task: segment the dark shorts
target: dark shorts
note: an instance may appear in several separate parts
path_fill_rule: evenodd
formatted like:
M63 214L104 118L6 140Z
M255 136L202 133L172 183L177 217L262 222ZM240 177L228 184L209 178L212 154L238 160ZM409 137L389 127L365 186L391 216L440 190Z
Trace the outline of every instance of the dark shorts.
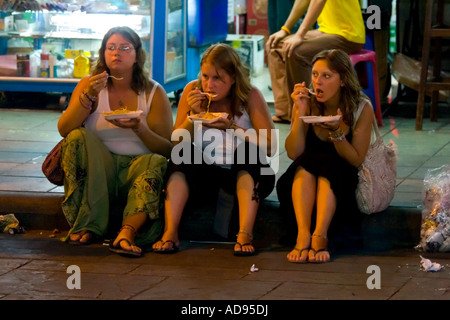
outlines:
M269 164L259 160L265 157L259 157L254 164L255 159L250 160L248 156L249 143L241 143L238 148L245 148L245 159L240 159L237 162L237 155L241 150L236 150L233 164L228 168L221 167L213 164L208 164L203 161L199 164L194 163L195 152L199 156L202 151L191 144L191 164L182 163L177 165L170 161L166 177L167 180L173 172L182 172L185 176L189 187L190 195L190 201L203 200L207 197L217 198L217 193L220 188L230 194L236 194L236 189L237 175L239 171L246 171L251 175L255 183L255 197L260 200L266 198L272 191L275 185L275 174L261 174L261 168L270 168Z

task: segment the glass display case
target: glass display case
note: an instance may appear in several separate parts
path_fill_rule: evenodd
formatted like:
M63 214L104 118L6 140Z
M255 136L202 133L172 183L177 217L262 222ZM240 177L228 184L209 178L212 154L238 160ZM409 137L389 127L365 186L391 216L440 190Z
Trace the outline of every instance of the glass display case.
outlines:
M153 47L151 53L153 56L151 69L153 78L164 86L167 92L178 91L182 90L189 80L187 72L187 13L186 0L172 0L162 1L154 0L154 17L152 26L154 31L151 43Z
M148 54L148 66L151 77L163 85L167 92L182 89L187 82L186 69L186 0L120 0L100 1L88 0L65 3L57 3L50 5L48 1L38 1L40 7L6 8L0 6L0 91L31 91L71 93L80 79L74 77L74 61L81 51L89 58L91 65L95 62L103 35L113 26L128 26L138 33Z

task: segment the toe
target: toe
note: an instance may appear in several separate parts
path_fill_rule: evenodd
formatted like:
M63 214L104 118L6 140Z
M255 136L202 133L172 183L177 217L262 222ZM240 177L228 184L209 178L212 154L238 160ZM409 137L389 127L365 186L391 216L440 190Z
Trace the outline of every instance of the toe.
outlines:
M81 235L77 233L75 234L70 234L69 237L71 241L79 241L81 237Z
M86 243L90 241L92 236L92 233L91 232L87 232L83 234L79 240L80 243Z

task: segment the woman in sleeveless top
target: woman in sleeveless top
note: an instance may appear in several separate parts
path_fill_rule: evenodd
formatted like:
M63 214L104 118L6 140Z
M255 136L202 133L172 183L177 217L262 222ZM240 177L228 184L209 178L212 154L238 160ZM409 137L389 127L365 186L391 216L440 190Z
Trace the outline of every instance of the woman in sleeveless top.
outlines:
M74 90L68 107L59 120L57 129L65 139L62 149L62 165L65 175L64 189L65 193L62 209L71 228L66 239L72 244L86 244L106 235L113 221L110 211L118 204L125 205L122 217L122 226L117 237L111 244L110 249L115 252L134 255L140 255L143 251L137 245L153 243L161 230L162 224L159 218L160 194L162 188L163 178L172 147L170 138L173 126L173 121L169 100L163 88L157 83L148 79L148 75L144 70L145 54L140 37L128 27L116 27L109 30L103 38L97 63L91 74L82 79ZM132 119L105 120L104 112L113 112L120 109L131 111L143 111L139 117Z
M325 50L316 55L313 61L312 80L313 94L306 88L304 83L296 84L291 96L294 102L294 110L290 132L286 138L285 145L288 156L295 161L276 183L281 208L293 208L298 228L296 246L287 256L289 262L325 262L330 260L328 249L328 231L335 212L342 214L355 208L355 190L357 183L357 168L362 163L369 148L373 115L372 105L363 97L360 85L348 55L343 50ZM341 117L335 120L311 124L306 122L305 116L337 116ZM358 121L354 124L354 114L360 105L363 109ZM315 220L315 227L312 233L311 229L313 217ZM316 217L312 216L315 207Z
M273 126L268 107L260 91L250 84L249 71L242 63L236 51L230 45L216 44L207 49L201 60L199 79L187 84L180 100L172 138L175 144L168 171L165 205L165 230L160 241L153 245L153 252L163 253L176 252L180 242L178 231L180 221L188 200L192 203L202 203L210 197L217 198L217 193L211 194L212 189L220 188L232 198L236 195L239 208L239 227L236 244L234 250L235 255L252 255L256 252L252 242L254 225L259 203L265 197L273 190L275 179L266 158L277 145L271 138ZM203 123L190 117L208 111L212 113L227 113L225 117L216 119L211 123Z

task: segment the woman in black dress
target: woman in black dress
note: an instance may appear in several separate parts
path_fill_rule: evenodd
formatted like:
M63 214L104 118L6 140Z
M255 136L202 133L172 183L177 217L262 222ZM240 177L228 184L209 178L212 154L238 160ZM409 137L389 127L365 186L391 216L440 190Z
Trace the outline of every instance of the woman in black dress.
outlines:
M296 85L291 96L294 104L291 128L285 143L287 154L294 161L278 182L277 189L281 205L291 207L295 213L298 230L295 248L286 256L289 262L325 262L330 260L328 249L328 231L335 212L345 214L345 210L353 210L355 202L355 190L357 183L357 169L364 159L370 144L372 122L374 115L372 106L361 90L359 82L348 55L342 50L325 50L316 55L313 61L312 80L313 91L306 88L304 83ZM304 116L334 116L323 122L310 123L311 119ZM315 229L311 232L311 223L316 208ZM357 111L360 116L356 119Z

